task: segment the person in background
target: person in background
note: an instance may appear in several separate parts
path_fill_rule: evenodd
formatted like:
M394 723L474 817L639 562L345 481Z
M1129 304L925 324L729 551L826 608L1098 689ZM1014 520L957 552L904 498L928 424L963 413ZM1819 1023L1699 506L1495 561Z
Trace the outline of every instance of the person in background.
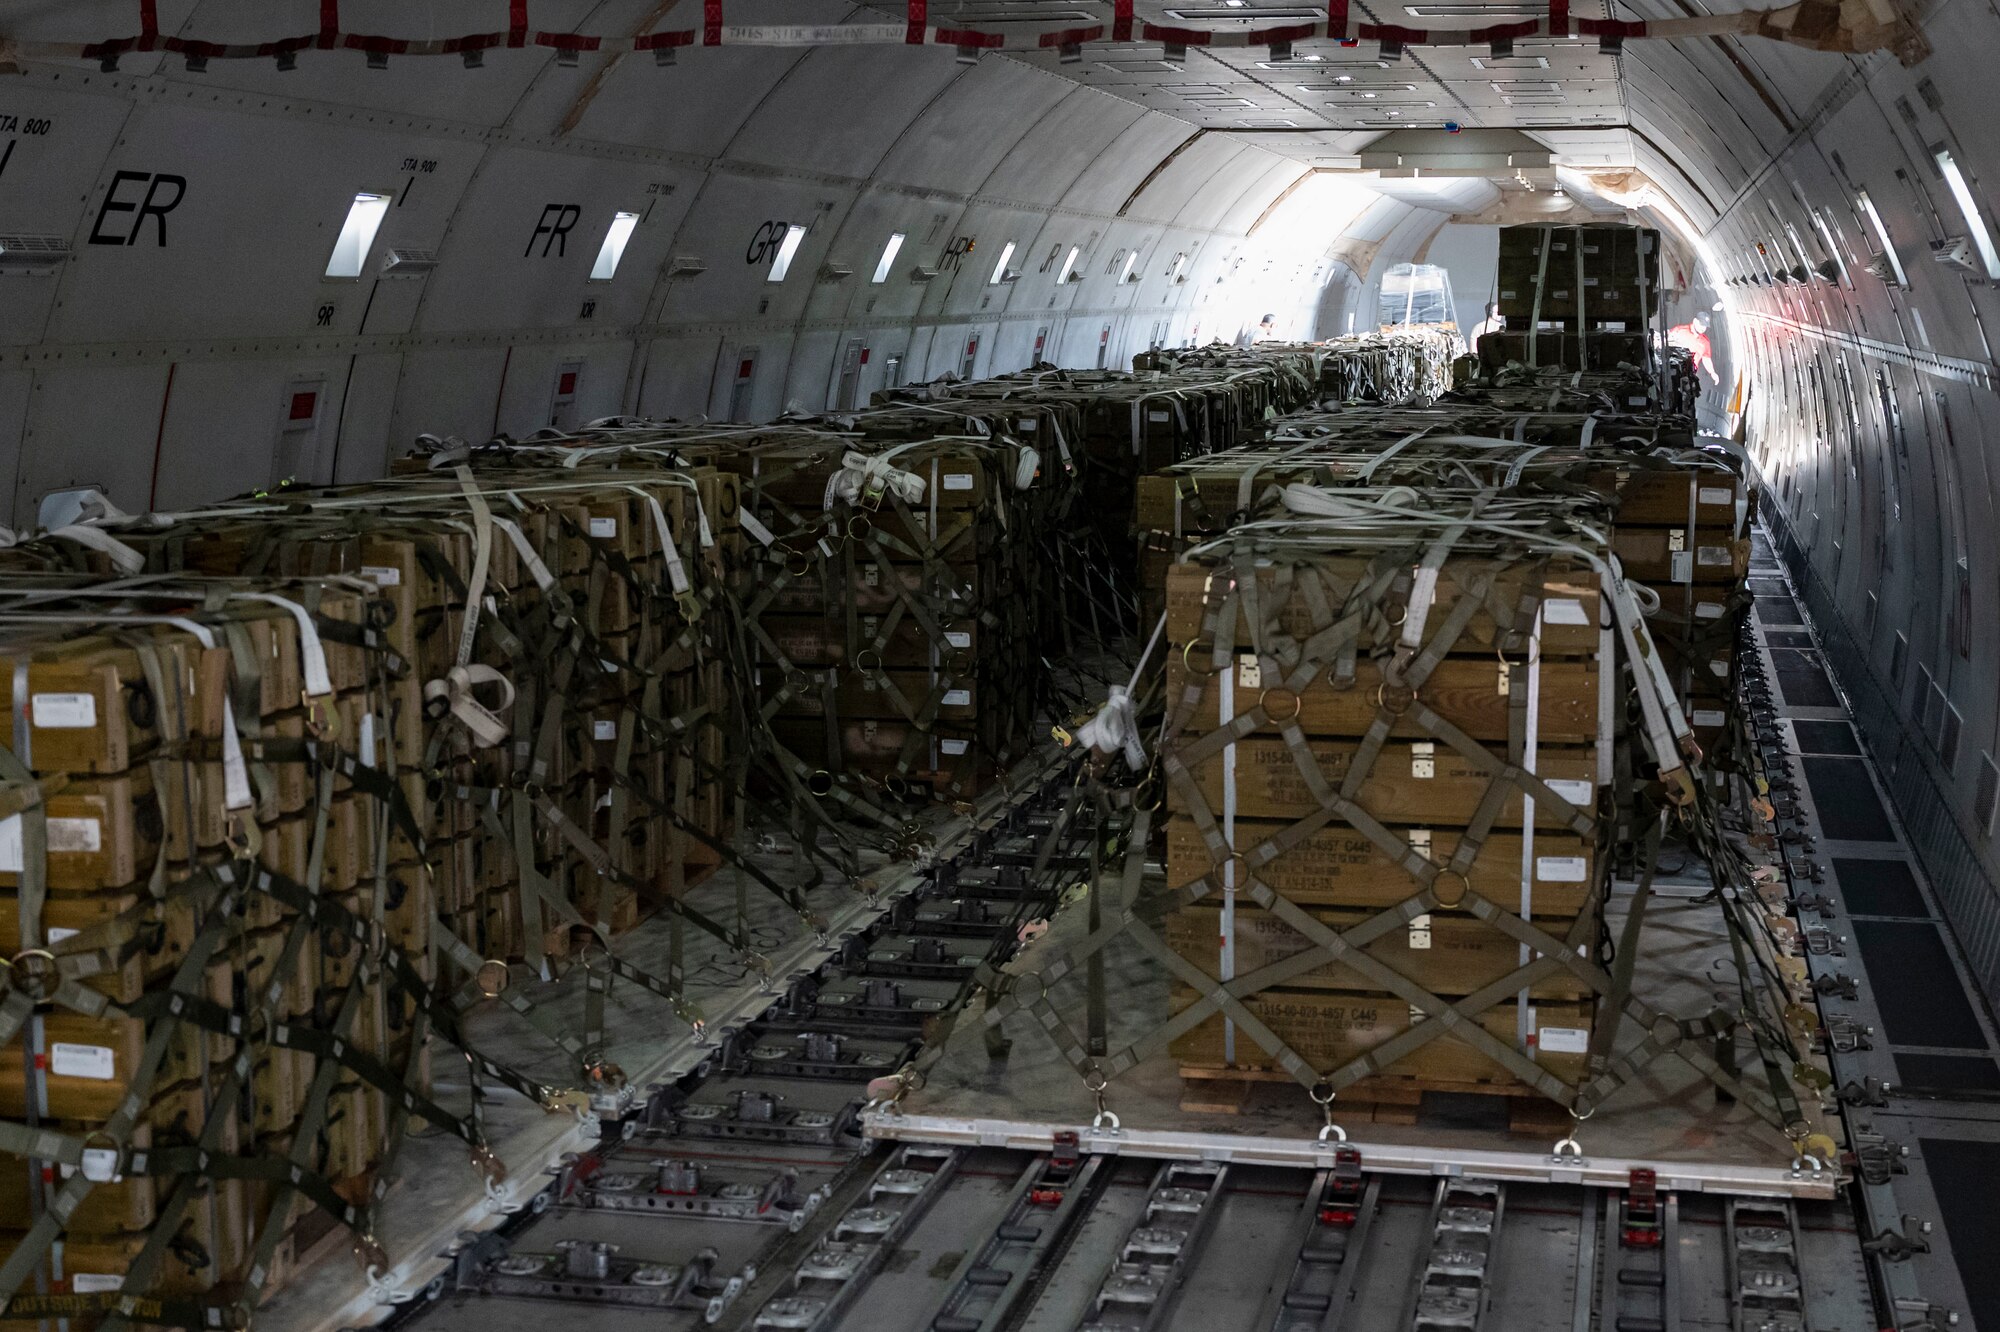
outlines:
M1263 341L1272 339L1275 335L1275 315L1267 313L1260 322L1253 336L1253 341Z
M1467 338L1467 353L1477 355L1480 340L1485 334L1502 332L1505 328L1505 320L1500 314L1498 302L1485 305L1483 321L1474 326Z
M1667 334L1669 346L1687 349L1692 353L1698 369L1708 377L1712 385L1719 385L1719 377L1714 364L1710 339L1707 335L1710 320L1705 312L1696 312L1688 323L1672 327Z

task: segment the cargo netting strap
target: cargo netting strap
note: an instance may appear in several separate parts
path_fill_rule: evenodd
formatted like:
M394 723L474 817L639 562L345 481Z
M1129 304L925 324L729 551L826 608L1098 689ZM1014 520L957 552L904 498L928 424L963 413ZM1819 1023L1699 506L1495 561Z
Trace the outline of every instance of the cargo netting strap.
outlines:
M987 1014L989 1024L1027 1009L1094 1090L1216 1015L1223 1017L1317 1097L1386 1070L1432 1040L1451 1035L1554 1101L1583 1116L1660 1054L1674 1053L1775 1124L1792 1117L1783 1088L1763 1096L1681 1037L1681 1026L1630 995L1627 951L1615 976L1593 957L1609 876L1608 829L1594 806L1574 804L1530 768L1526 712L1551 560L1586 567L1598 578L1602 631L1622 650L1599 669L1629 667L1651 753L1663 770L1663 793L1683 807L1704 794L1687 780L1674 694L1647 664L1651 640L1613 560L1593 553L1601 538L1508 517L1488 496L1454 517L1361 506L1317 525L1293 519L1250 524L1188 556L1209 566L1199 639L1180 648L1187 683L1170 705L1158 751L1164 777L1208 852L1209 872L1152 902L1140 898L1143 847L1132 850L1119 893L1094 909L1087 934L1057 955L1038 958L1032 994L1023 975ZM1468 873L1510 799L1601 847L1592 898L1560 939L1473 887ZM1333 1068L1318 1068L1274 1034L1243 1000L1334 962L1411 1004L1413 1022L1405 1031ZM1391 737L1412 728L1486 776L1485 789L1447 861L1372 815L1357 799ZM1479 1015L1558 975L1573 978L1648 1033L1640 1047L1613 1061L1606 1041L1583 1084L1568 1084L1480 1024ZM1353 828L1413 879L1413 894L1344 930L1331 927L1269 886L1262 871L1333 823ZM1107 1054L1098 1031L1074 1032L1049 991L1119 938L1130 939L1196 995L1194 1002L1123 1049ZM1455 1001L1436 995L1368 953L1367 946L1425 915L1462 910L1522 946L1529 961ZM1195 772L1256 732L1276 728L1316 809L1249 848L1239 846ZM1169 909L1213 898L1248 898L1305 939L1309 947L1243 975L1215 979L1162 941L1157 927ZM1428 677L1450 653L1473 647L1499 652L1507 677L1509 739L1503 752L1477 741L1435 711L1423 697ZM1353 688L1364 642L1382 679L1373 716L1340 773L1326 772L1300 724L1301 694L1323 676L1340 689ZM1210 681L1240 667L1257 683L1256 701L1200 736L1185 733L1211 699ZM1293 600L1309 609L1310 633L1292 638L1280 613ZM1376 552L1352 578L1338 575L1326 556L1356 552ZM1284 492L1292 508L1318 513L1319 507L1293 486ZM1490 620L1490 642L1465 639L1475 616ZM1251 629L1250 650L1238 652L1238 624ZM1726 862L1727 848L1705 847Z

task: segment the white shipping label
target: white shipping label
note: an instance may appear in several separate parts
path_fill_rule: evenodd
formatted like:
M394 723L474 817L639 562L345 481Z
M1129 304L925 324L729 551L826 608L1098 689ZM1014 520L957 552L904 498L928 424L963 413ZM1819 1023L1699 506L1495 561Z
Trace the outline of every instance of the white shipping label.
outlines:
M1712 487L1704 486L1698 488L1697 498L1700 505L1734 505L1734 494L1732 489L1725 487Z
M618 529L617 520L612 517L590 517L588 525L589 535L594 538L616 538Z
M80 1167L84 1177L96 1183L106 1183L117 1179L118 1152L103 1148L87 1148L81 1154Z
M1553 793L1573 805L1582 808L1590 806L1594 801L1594 785L1590 781L1577 779L1546 779L1546 784Z
M1693 564L1691 552L1677 551L1670 555L1670 580L1677 582L1686 582L1692 580Z
M1587 626L1590 621L1582 602L1573 598L1550 598L1543 603L1543 617L1546 624Z
M364 566L360 569L363 576L373 580L380 587L398 586L401 582L400 568L388 566Z
M1538 856L1535 862L1536 880L1547 883L1578 883L1586 881L1587 863L1584 857Z
M86 1273L79 1272L70 1274L69 1280L72 1292L76 1294L114 1293L121 1290L124 1278L118 1274Z
M1733 556L1729 547L1704 545L1697 548L1697 562L1704 567L1729 567L1733 561Z
M1541 1027L1537 1037L1539 1047L1543 1052L1561 1054L1587 1054L1589 1046L1589 1029L1561 1027Z
M1729 671L1729 662L1725 659L1717 659L1710 660L1709 667L1711 673L1718 678L1727 678Z
M592 733L594 741L610 741L617 739L617 725L615 720L598 719L592 721Z
M69 729L94 727L97 723L96 699L94 695L83 693L35 693L31 697L32 722L35 727L47 729Z
M970 691L963 689L953 689L945 691L942 701L942 706L952 706L957 707L970 706L972 700Z
M362 713L358 742L360 763L364 766L372 768L377 765L376 750L376 720L373 710Z
M1726 716L1725 712L1720 710L1698 709L1692 713L1692 724L1701 727L1719 727L1725 724Z
M944 739L939 742L942 753L949 756L961 756L967 752L969 742L962 739Z
M80 930L51 926L46 929L46 940L52 946L63 942L79 934Z
M51 818L46 819L48 850L53 853L93 854L102 849L102 832L100 820L93 818Z
M1721 618L1724 614L1726 609L1724 605L1712 602L1701 602L1696 604L1694 613L1697 619L1710 620Z
M949 646L958 649L970 649L972 642L972 636L970 632L962 631L946 631L944 636Z
M1169 409L1159 408L1153 408L1147 410L1147 421L1152 424L1165 424L1172 418Z
M57 1042L51 1045L49 1053L49 1068L55 1075L97 1080L113 1080L116 1076L114 1051L107 1047Z
M944 474L942 481L942 488L947 491L972 491L975 487L975 478L970 472L953 472Z

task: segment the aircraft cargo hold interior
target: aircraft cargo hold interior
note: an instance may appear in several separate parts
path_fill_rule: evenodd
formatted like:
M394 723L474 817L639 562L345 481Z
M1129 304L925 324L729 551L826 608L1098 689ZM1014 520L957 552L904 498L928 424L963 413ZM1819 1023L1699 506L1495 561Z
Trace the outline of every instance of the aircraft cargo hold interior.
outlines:
M0 1004L0 1328L448 1332L556 1318L582 1327L814 1332L1929 1332L2000 1327L1993 1198L2000 1193L2000 526L1987 425L2000 431L2000 141L1984 97L2000 10L1973 0L1366 2L1095 0L0 0Z

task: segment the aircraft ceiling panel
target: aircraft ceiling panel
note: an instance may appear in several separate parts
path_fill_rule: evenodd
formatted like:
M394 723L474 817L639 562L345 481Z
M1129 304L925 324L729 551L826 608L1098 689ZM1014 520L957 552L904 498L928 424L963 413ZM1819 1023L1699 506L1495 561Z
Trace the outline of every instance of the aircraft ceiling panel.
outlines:
M802 53L784 53L782 60L769 50L724 47L683 58L671 67L660 68L650 59L627 54L586 100L589 84L574 71L563 71L571 102L561 111L550 110L537 130L552 133L581 104L574 133L579 138L640 145L658 152L713 158L721 155Z
M1074 88L1034 121L981 185L981 195L1050 204L1069 196L1071 190L1124 156L1124 139L1146 113L1128 102L1082 88Z
M876 166L875 178L910 186L968 194L979 193L986 179L1028 128L1070 91L1068 87L1009 60L985 60L970 68L958 67L948 94L927 105Z
M798 53L789 73L766 92L727 146L727 156L736 160L857 177L869 177L913 120L965 71L952 63L925 58L925 53L896 50L887 54L868 48L830 48ZM1004 124L1018 114L1032 114L1062 90L1025 87L1013 90L1007 104L993 109ZM672 78L679 70L655 70L646 65L620 72L627 79Z

